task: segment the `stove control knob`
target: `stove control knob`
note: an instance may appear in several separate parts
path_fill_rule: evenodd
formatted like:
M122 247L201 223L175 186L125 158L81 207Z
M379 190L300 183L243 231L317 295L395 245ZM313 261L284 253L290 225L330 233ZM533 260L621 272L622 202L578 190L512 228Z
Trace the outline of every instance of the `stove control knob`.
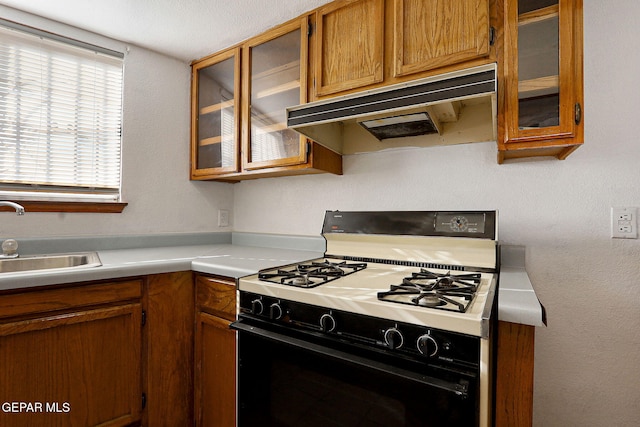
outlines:
M404 342L404 338L402 334L398 329L394 328L388 328L384 333L384 340L387 346L392 349L396 349L402 347Z
M435 356L439 350L438 345L435 339L429 334L421 335L417 340L417 348L420 353L426 356L431 357Z
M335 330L336 326L336 322L334 318L331 314L323 314L320 318L319 323L322 331L325 332L331 332Z
M264 307L264 306L261 299L256 299L251 302L251 313L255 315L259 315L263 313Z
M270 305L270 312L269 310L270 319L275 320L277 320L281 318L283 314L283 311L279 303L274 303Z

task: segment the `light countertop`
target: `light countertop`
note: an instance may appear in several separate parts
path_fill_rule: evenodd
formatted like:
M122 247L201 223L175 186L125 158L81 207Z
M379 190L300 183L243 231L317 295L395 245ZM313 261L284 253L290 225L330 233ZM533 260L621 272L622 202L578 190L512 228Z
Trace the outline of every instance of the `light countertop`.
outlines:
M523 324L534 326L546 326L546 320L545 311L534 290L524 265L525 248L521 246L502 246L501 251L501 266L499 278L498 303L499 320L507 322Z
M103 266L82 269L58 271L54 270L0 274L0 291L61 284L139 276L192 270L196 272L236 278L255 273L259 270L322 257L324 252L321 248L324 241L316 238L297 238L244 234L240 233L232 237L213 239L215 243L171 246L158 246L120 249L112 248L97 251ZM524 267L524 247L511 246L502 248L502 266L499 279L498 306L499 320L536 326L545 325L544 310L537 297ZM268 242L275 242L276 247L268 246ZM257 242L262 246L253 246Z
M0 290L22 288L108 279L192 270L198 272L236 278L255 273L261 269L322 257L323 252L274 248L244 246L231 244L214 244L210 245L178 246L97 251L103 266L60 271L51 270L16 273L4 273L0 275Z

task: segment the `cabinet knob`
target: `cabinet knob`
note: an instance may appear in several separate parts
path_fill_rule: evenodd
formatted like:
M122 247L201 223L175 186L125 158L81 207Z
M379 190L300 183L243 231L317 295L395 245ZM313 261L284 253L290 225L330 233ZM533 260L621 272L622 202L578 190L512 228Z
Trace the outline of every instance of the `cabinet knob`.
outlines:
M576 103L575 106L575 123L576 125L580 124L582 115L582 112L580 103Z

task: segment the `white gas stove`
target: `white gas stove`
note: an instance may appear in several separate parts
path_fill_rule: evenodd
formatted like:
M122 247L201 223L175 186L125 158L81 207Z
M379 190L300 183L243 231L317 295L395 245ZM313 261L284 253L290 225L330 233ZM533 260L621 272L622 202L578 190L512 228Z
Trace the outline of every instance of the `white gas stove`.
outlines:
M473 401L478 410L476 416L462 415L463 410L433 415L433 419L451 425L490 426L490 367L498 265L497 250L497 215L496 211L433 212L349 212L327 211L322 233L328 244L323 258L266 270L239 280L239 321L235 324L238 330L253 333L264 328L267 336L278 335L277 340L299 342L300 335L309 342L301 347L327 345L330 353L346 346L354 351L353 361L362 361L359 351L370 352L375 367L383 360L406 373L406 367L412 366L417 378L430 378L436 386ZM459 424L451 420L460 418L466 421ZM339 356L347 360L351 356Z

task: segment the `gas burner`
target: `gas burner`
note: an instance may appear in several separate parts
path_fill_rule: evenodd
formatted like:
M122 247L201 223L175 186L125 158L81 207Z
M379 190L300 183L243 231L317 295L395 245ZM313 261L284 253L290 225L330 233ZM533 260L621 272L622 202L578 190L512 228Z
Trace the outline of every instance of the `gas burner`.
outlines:
M465 312L474 296L482 276L478 273L469 273L452 275L449 271L445 274L434 273L421 268L419 272L415 272L409 277L404 278L401 285L391 285L389 291L377 293L378 299L393 302L452 311Z
M313 284L315 283L309 279L308 275L297 275L295 276L294 276L290 279L285 279L285 281L281 283L283 283L288 284L293 286L304 287L308 287Z
M364 269L368 265L365 263L349 263L346 261L339 261L333 262L325 259L324 261L314 261L307 263L301 263L288 267L277 269L275 272L269 271L259 273L258 277L260 280L292 286L306 288L311 288Z
M441 299L436 293L422 293L416 297L415 297L410 300L417 305L421 305L429 307L434 307L441 306L447 303Z
M419 272L414 272L411 276L404 279L402 284L411 286L414 285L425 290L452 290L466 292L475 292L482 276L478 273L469 273L452 275L450 271L444 274L436 273L421 268Z

